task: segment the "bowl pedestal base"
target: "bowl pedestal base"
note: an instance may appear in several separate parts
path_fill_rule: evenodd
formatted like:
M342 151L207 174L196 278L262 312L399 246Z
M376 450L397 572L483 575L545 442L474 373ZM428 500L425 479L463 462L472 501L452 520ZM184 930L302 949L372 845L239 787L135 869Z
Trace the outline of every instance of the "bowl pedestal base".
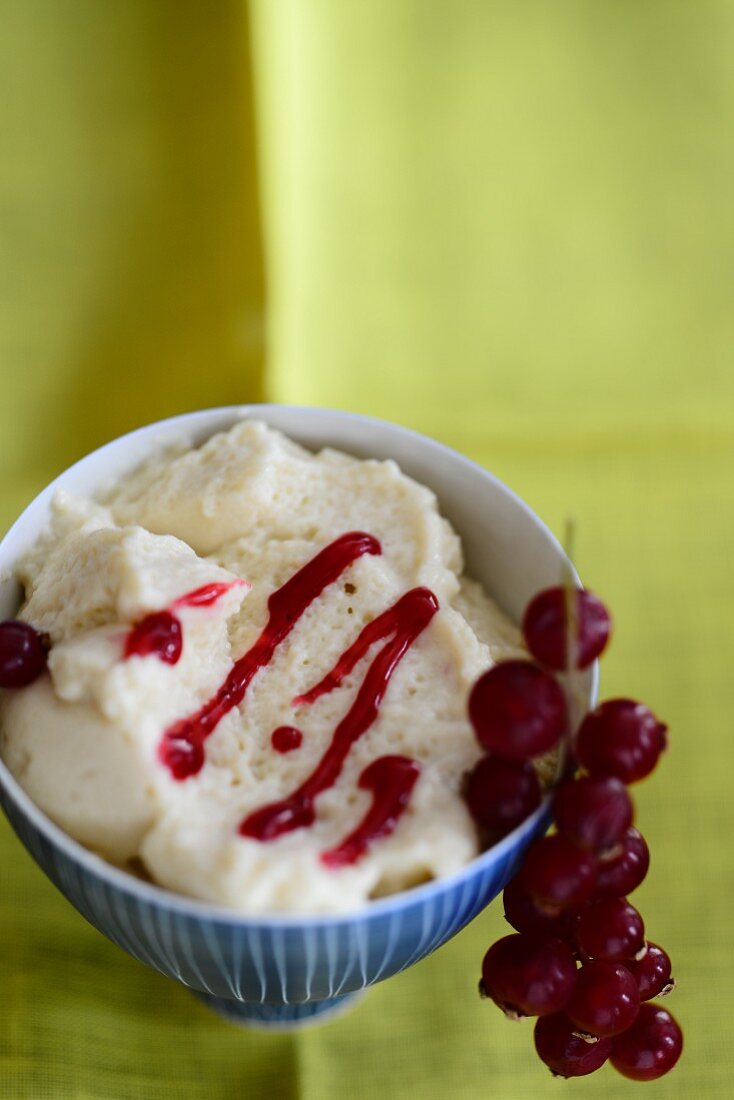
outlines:
M367 992L362 990L327 999L294 1004L246 1002L195 992L197 999L227 1021L244 1027L272 1031L293 1031L331 1021L351 1009Z

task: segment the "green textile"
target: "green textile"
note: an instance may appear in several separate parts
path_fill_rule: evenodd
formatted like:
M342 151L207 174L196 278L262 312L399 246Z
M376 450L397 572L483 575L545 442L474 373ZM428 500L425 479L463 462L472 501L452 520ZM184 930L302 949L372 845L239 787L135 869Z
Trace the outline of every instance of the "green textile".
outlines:
M733 1068L731 907L734 890L731 712L734 407L733 214L734 6L726 0L648 0L618 3L462 0L254 0L251 5L163 0L1 0L0 353L3 368L0 521L6 525L54 473L92 447L129 427L189 408L268 396L277 400L341 406L399 421L441 438L492 468L559 532L568 513L577 517L579 571L614 609L616 636L603 668L602 695L629 694L646 700L670 725L671 750L652 779L634 791L639 824L651 843L652 871L635 896L652 938L669 948L680 987L668 1003L687 1029L681 1067L646 1096L729 1098ZM291 1037L241 1031L214 1018L182 988L134 962L83 922L40 873L3 822L0 831L0 1097L44 1100L272 1097L303 1100L556 1097L562 1089L533 1057L531 1024L511 1025L474 994L482 952L505 927L497 903L433 957L374 989L343 1020ZM607 1068L575 1088L591 1099L624 1097L633 1086Z

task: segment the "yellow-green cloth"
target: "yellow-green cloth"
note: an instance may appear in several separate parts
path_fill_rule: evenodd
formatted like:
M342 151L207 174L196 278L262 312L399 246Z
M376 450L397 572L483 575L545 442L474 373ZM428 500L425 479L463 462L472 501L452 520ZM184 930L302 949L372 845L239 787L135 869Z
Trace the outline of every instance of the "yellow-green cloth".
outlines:
M647 701L669 724L671 750L652 779L635 790L638 821L652 848L651 875L635 895L652 937L670 950L679 987L668 1003L686 1028L687 1046L680 1068L645 1095L723 1100L734 1093L731 906L734 901L732 610L734 410L733 366L734 186L734 8L728 0L642 0L614 3L523 0L253 0L252 4L182 0L0 0L0 206L1 518L5 525L53 474L90 448L132 426L189 408L261 397L363 410L432 433L488 465L558 530L575 514L580 572L614 609L616 636L603 668L602 694L629 694ZM87 926L44 878L3 823L0 827L0 1094L4 1100L228 1100L245 1096L308 1100L544 1099L572 1087L591 1099L623 1097L634 1087L608 1068L574 1087L553 1081L532 1054L532 1024L510 1025L474 992L483 950L505 929L497 903L428 961L377 987L343 1020L291 1037L244 1032L214 1018L182 988L137 964Z

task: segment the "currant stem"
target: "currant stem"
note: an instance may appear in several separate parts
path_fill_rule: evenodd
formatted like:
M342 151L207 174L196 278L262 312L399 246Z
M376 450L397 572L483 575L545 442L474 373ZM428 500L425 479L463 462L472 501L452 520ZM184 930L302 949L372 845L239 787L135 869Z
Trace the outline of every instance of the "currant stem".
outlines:
M565 556L563 561L561 582L564 590L566 627L566 666L564 678L568 717L568 729L566 737L566 746L568 754L573 751L575 736L582 715L583 703L581 696L579 672L576 667L579 639L578 609L576 595L578 590L574 565L576 538L576 519L570 514L566 519L563 545Z

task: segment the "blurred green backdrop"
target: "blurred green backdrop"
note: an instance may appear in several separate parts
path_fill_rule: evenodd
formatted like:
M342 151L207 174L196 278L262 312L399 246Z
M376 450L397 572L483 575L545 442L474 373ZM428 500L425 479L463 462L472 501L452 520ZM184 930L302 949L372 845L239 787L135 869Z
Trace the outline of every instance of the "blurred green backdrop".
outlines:
M0 520L6 525L53 474L94 446L139 423L194 407L261 398L346 407L400 421L443 439L491 467L559 531L569 511L577 516L581 575L607 599L616 615L616 639L603 670L603 694L637 694L670 722L672 750L654 778L636 791L639 823L652 844L652 873L636 895L652 937L670 948L680 986L670 1005L686 1027L687 1051L676 1074L648 1088L650 1097L730 1097L734 1070L730 909L734 899L731 713L734 406L732 285L734 273L734 6L727 0L512 0L214 0L206 5L192 0L0 0L0 361L2 365ZM343 1021L296 1037L247 1034L214 1020L184 991L135 963L83 923L39 873L4 824L0 828L0 1083L7 1098L232 1098L244 1095L313 1100L556 1096L560 1088L533 1059L531 1027L511 1026L474 994L481 954L503 926L497 904L430 960L375 990ZM577 1087L592 1099L624 1096L633 1086L607 1068Z

